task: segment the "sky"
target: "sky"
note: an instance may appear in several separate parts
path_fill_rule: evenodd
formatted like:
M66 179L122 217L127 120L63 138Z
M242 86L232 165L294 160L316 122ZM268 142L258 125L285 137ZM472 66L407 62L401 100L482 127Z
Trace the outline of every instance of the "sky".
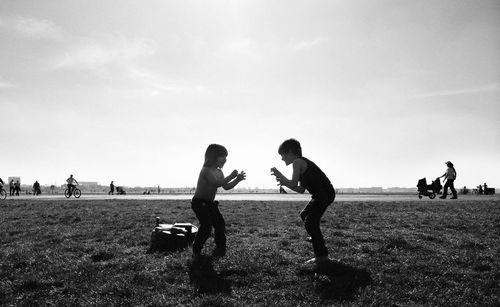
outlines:
M290 176L291 166L286 167L276 150L285 139L294 138L300 141L304 155L316 163L337 187L415 187L419 178L431 180L443 174L448 160L453 162L458 174L455 185L472 187L484 183L500 189L500 0L402 0L308 1L286 0L168 1L0 0L0 177L20 176L23 184L31 184L37 179L42 185L63 184L71 173L79 181L95 181L106 186L112 180L119 186L195 187L208 144L217 143L225 146L229 153L223 171L227 175L234 169L247 171L247 179L238 187L271 188L277 186L269 170L274 166Z

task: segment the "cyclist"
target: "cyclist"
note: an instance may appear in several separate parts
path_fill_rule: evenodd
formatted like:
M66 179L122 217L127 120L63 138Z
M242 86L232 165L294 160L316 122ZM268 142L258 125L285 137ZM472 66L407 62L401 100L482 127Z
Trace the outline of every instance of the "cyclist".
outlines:
M78 184L77 180L73 178L73 177L72 173L69 178L66 180L69 193L69 195L72 195L73 191L75 187L75 184Z

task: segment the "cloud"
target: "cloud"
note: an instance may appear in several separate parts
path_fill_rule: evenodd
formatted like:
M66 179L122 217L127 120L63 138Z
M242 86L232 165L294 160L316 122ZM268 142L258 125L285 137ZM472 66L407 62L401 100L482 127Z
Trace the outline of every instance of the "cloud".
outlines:
M500 90L500 85L497 83L492 83L490 84L484 84L486 85L470 88L456 89L440 91L424 93L416 96L418 98L438 97L455 96L469 94L482 93L495 92Z
M324 37L317 37L317 38L310 40L304 40L295 42L290 45L291 50L299 51L311 49L320 45L328 41L328 39Z
M38 39L52 39L54 40L61 39L63 35L62 29L53 22L49 20L45 19L40 19L29 17L4 17L0 22L0 27L6 28L14 31L26 37Z
M60 56L53 62L55 62L53 66L56 69L68 69L91 70L95 70L108 65L112 65L116 64L121 65L139 57L146 57L155 54L156 50L152 42L144 40L136 40L131 42L125 41L118 46L107 46L97 43L90 43L76 47Z

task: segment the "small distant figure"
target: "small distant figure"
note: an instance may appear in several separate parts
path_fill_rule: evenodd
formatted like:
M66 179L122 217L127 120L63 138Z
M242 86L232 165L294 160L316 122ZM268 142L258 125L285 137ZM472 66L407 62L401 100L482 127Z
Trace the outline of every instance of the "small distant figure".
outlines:
M234 169L229 176L225 177L222 170L227 158L228 152L224 146L217 144L210 144L207 148L205 154L205 161L199 175L194 196L191 203L191 207L199 221L200 225L193 244L193 258L198 260L201 255L201 251L205 243L210 236L212 227L214 228L214 237L216 246L213 252L213 256L218 257L225 256L226 250L225 221L218 207L219 202L215 200L217 190L220 186L226 190L233 189L238 183L246 179L246 175L244 171L239 172Z
M488 188L488 186L485 182L483 186L484 186L484 191L486 194L486 192Z
M17 180L14 185L15 193L16 196L19 196L20 190L21 190L20 185L20 184L19 180Z
M483 194L483 190L482 185L479 185L478 188L478 194L481 195Z
M12 178L9 184L9 192L10 196L13 196L15 192L15 183L13 179Z
M73 176L73 174L71 174L69 178L66 180L69 193L69 195L72 195L73 193L74 188L77 187L74 185L79 183L77 181Z
M303 193L307 190L311 195L311 200L300 213L300 217L304 223L305 228L311 239L315 257L307 261L305 265L316 265L318 268L329 263L328 252L320 227L320 221L327 208L334 202L336 196L334 187L329 179L319 167L310 160L302 156L302 151L300 143L294 139L288 139L281 144L278 150L280 156L287 166L292 164L293 168L292 178L288 179L278 170L275 167L271 168L272 175L274 175L279 184L283 185L296 192Z
M108 195L114 195L115 187L114 183L115 182L111 181L110 186L110 192L109 190Z
M37 180L36 182L35 180L35 183L33 185L33 192L35 196L39 195L41 194L41 190L40 185Z
M280 194L287 194L287 193L283 187L283 186L280 185L280 189L279 190Z
M160 186L158 184L157 192L158 190L158 194L160 194Z
M449 161L446 162L447 167L448 167L446 171L440 178L444 177L444 180L446 180L446 182L443 189L443 195L439 198L444 199L446 199L447 195L448 187L451 191L453 195L454 196L450 198L453 199L457 199L457 192L454 187L454 182L456 178L457 174L455 169L453 163Z
M462 190L462 194L466 195L467 193L468 195L469 191L465 185Z

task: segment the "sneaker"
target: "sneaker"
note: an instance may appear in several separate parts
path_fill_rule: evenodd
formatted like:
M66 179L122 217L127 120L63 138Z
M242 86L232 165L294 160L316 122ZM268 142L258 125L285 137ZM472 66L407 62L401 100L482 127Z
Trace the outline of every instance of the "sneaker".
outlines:
M454 196L449 199L458 199L456 198L458 197Z
M446 199L446 196L440 196L442 197L438 197L441 199Z

